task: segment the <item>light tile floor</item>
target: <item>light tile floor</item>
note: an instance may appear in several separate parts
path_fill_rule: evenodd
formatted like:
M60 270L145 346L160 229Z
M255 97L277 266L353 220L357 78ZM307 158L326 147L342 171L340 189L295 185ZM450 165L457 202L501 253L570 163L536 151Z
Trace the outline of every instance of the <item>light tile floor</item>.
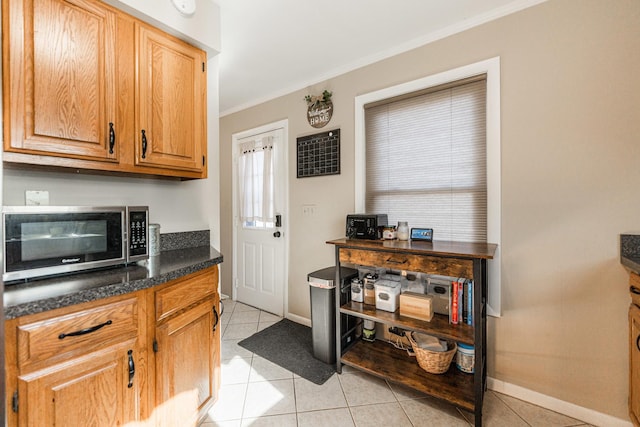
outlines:
M220 398L201 427L290 427L312 427L449 426L473 426L473 414L416 392L345 366L341 375L334 374L324 385L318 386L238 346L239 341L277 322L282 318L249 306L227 299L222 317L221 370L221 383ZM542 426L549 427L588 426L582 422L499 393L488 391L485 395L483 425L490 427Z

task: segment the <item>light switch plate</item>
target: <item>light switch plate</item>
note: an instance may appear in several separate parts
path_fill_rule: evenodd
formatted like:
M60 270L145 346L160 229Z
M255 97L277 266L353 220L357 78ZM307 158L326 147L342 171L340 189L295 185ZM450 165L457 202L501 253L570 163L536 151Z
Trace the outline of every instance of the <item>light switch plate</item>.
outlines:
M49 205L49 192L40 190L26 190L25 193L25 205L30 206Z

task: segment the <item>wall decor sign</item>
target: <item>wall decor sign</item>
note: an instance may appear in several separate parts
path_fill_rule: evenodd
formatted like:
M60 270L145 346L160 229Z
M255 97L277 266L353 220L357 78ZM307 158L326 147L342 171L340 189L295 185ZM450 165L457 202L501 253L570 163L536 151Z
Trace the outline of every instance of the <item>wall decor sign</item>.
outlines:
M304 97L308 107L307 112L307 119L310 125L316 128L321 128L328 124L331 119L333 112L333 105L331 100L332 92L324 90L322 94L317 96L308 95Z
M340 174L340 129L334 130L307 136L297 138L297 178L320 176L327 175Z

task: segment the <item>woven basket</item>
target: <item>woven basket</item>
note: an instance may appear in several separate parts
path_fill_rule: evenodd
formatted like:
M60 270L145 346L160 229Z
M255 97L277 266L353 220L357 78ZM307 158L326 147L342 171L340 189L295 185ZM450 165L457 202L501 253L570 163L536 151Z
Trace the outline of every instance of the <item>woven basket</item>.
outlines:
M406 335L411 344L417 360L420 367L426 371L433 374L442 374L447 371L456 352L457 346L455 342L447 342L449 350L444 352L438 352L420 348L415 341L413 336L414 332Z

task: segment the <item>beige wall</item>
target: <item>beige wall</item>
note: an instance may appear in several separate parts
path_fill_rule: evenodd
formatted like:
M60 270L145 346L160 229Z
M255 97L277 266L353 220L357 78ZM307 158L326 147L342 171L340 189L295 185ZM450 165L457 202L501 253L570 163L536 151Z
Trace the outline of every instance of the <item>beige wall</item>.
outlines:
M231 134L285 118L289 119L290 214L289 311L297 316L310 316L306 273L333 263L333 249L323 242L344 235L344 215L354 210L354 96L496 56L501 56L502 204L502 318L489 321L489 375L494 378L615 417L627 419L627 272L619 263L619 233L640 229L640 2L636 0L552 0L545 3L249 109L221 118L221 192L222 250L226 259L222 282L224 292L231 293ZM304 95L320 93L325 88L333 91L335 114L326 129L342 129L342 172L339 176L295 179L295 137L315 133L306 121ZM316 217L301 217L303 204L316 204Z

